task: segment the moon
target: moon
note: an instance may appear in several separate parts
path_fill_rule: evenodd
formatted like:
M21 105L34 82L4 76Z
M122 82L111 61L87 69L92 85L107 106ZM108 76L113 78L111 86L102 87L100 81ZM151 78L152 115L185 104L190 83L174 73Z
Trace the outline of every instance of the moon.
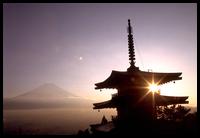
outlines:
M79 60L83 60L83 57L79 57Z

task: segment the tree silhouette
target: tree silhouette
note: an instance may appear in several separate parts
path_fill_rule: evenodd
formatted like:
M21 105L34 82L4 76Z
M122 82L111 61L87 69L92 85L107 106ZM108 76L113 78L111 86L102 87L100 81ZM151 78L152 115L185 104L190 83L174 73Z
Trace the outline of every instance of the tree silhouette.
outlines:
M156 115L158 120L162 120L175 121L181 121L187 116L191 109L185 107L180 105L174 104L173 105L165 106L158 106L156 110Z

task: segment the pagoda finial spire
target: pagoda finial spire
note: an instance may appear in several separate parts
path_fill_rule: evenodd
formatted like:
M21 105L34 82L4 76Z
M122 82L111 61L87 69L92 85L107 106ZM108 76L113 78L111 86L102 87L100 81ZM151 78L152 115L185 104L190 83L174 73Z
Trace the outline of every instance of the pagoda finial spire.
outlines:
M135 63L135 57L134 44L132 32L132 28L130 23L130 19L128 19L128 29L127 27L128 35L128 41L129 53L130 67L128 70L134 70L136 68Z
M129 51L129 55L130 65L133 67L135 67L135 58L134 45L132 32L132 28L130 23L130 19L128 19L128 41Z

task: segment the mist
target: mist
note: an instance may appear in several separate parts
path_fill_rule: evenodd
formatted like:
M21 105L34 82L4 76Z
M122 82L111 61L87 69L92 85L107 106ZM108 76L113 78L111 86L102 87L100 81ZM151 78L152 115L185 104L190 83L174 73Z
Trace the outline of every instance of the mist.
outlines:
M28 134L35 135L42 134L53 135L51 134L60 135L68 135L77 134L79 130L84 130L88 128L89 128L90 124L95 124L100 123L103 116L104 114L108 120L111 120L111 116L116 114L116 113L115 109L104 110L100 110L100 112L97 110L93 110L92 108L86 107L88 108L54 108L32 109L5 109L3 113L3 117L4 131L5 134L15 134L13 135L20 134Z

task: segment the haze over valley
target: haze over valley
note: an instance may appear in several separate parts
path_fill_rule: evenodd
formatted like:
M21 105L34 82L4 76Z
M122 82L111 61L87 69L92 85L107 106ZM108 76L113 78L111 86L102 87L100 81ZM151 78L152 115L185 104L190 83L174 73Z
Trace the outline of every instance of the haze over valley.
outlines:
M88 128L90 124L99 123L104 114L108 120L111 120L111 116L116 114L115 109L97 111L92 109L92 103L96 102L93 100L83 98L73 94L59 87L54 84L47 83L36 88L23 94L10 98L4 99L4 105L3 103L4 109L3 115L4 127L4 132L11 134L21 134L19 133L26 134L74 134L78 133L78 130L84 130Z

